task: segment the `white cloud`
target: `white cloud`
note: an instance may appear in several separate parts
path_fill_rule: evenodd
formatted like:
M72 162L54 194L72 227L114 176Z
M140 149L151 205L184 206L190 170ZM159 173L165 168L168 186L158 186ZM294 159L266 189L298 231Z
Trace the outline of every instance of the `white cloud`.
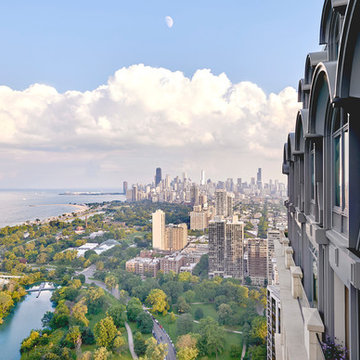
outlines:
M298 106L295 88L286 88L278 94L266 95L262 89L250 82L232 83L224 73L217 76L207 69L199 70L189 79L182 72L140 65L120 69L103 85L94 90L85 92L71 91L60 94L52 87L36 83L23 91L16 91L4 86L0 86L0 117L1 121L0 144L1 151L22 151L28 154L35 151L58 153L80 152L94 156L98 154L113 154L128 151L127 158L135 157L142 168L141 160L145 155L147 161L156 155L161 162L175 162L173 169L183 166L202 167L224 157L238 162L238 172L241 177L242 167L251 166L252 158L259 162L265 157L280 167L282 147L289 130L293 129ZM113 161L109 161L107 167L113 169ZM214 176L220 177L219 172L227 169L221 168ZM231 176L225 173L223 177Z

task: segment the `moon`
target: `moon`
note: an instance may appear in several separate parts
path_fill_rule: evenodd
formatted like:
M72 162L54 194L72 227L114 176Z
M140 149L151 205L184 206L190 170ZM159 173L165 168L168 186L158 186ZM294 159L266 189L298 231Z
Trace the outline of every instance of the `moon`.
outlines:
M174 23L173 19L171 18L173 17L167 16L165 18L166 25L170 28L172 28L172 27Z

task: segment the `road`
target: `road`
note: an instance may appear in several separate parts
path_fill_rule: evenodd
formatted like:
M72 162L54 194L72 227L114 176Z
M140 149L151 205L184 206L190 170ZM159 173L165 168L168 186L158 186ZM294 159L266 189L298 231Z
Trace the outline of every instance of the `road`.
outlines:
M104 282L92 279L93 276L96 270L96 266L95 265L91 265L91 266L78 273L77 274L77 275L82 274L85 276L85 282L89 284L93 283L99 287L112 294L116 299L120 299L120 294L119 289L114 288L110 290L107 288ZM125 326L127 331L128 337L129 350L134 360L138 358L135 352L134 347L132 332L131 328L130 327L127 322L125 322Z
M175 349L171 342L169 337L163 328L159 327L161 326L154 321L153 322L154 325L153 329L155 336L158 341L162 343L166 343L168 346L168 353L166 357L166 360L176 360L176 356Z
M160 327L153 319L153 325L154 325L153 329L156 335L157 340L161 343L166 343L168 346L168 354L165 360L176 360L176 356L175 349L170 340L170 339L164 329L160 328ZM119 289L113 289L110 291L107 289L105 283L101 281L92 279L93 276L96 270L96 265L92 265L77 274L83 274L85 277L85 282L89 284L93 283L98 286L102 288L106 291L112 294L115 298L119 299L120 296ZM137 359L137 357L135 358L136 355L134 351L133 343L134 342L130 343L130 332L132 340L132 333L130 327L126 326L128 334L129 342L129 348L132 355L133 359ZM142 307L146 310L145 306Z
M128 339L129 349L131 353L133 359L138 359L138 358L134 350L134 345L132 331L130 327L127 322L125 322L125 326L128 334Z

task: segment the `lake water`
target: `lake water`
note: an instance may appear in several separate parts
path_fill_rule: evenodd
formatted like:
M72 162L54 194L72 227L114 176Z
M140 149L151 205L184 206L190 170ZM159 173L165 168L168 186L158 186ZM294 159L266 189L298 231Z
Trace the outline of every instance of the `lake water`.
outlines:
M41 320L45 312L53 310L52 304L50 300L52 292L50 291L42 291L39 297L36 298L38 292L33 292L26 295L25 299L19 302L15 307L10 315L5 319L3 324L0 327L0 360L16 360L20 359L20 345L24 338L28 337L32 329L38 329L42 328Z
M53 216L57 216L66 213L72 212L76 209L68 203L77 204L91 203L116 200L125 201L124 195L58 195L68 190L59 189L61 190L0 190L0 228L9 225L14 225L23 223L28 220L34 220L38 218L42 220ZM116 192L116 190L106 190L106 192Z

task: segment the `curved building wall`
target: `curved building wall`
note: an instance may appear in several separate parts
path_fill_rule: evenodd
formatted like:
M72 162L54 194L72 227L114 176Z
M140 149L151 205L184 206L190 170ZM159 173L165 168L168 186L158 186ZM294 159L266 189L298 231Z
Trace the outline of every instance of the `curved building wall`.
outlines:
M303 275L302 284L310 306L318 310L325 327L323 339L328 336L349 349L349 359L360 359L360 332L359 328L360 308L360 119L360 0L325 0L322 16L320 34L320 43L323 47L323 51L308 54L305 61L305 71L303 79L299 83L299 97L303 106L294 122L295 133L290 133L284 148L283 173L288 176L289 199L284 203L288 209L288 236L293 253L295 265L300 267Z

